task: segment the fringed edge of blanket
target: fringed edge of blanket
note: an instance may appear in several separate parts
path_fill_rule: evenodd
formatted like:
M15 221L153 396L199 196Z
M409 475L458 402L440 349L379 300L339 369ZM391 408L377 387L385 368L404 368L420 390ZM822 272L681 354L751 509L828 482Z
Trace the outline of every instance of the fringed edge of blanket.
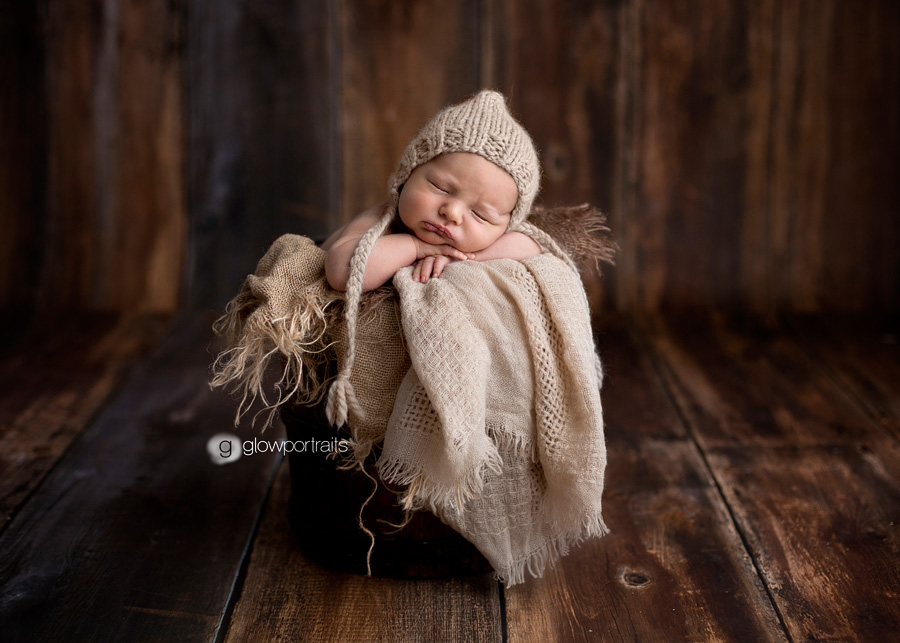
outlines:
M495 570L497 579L503 581L507 588L525 582L527 571L533 578L539 578L561 558L569 553L571 547L593 538L605 537L610 531L602 518L602 507L598 507L582 519L580 524L572 525L570 520L564 525L550 514L547 504L548 500L546 496L541 499L541 512L550 523L550 530L557 534L537 549ZM488 424L488 433L500 452L518 457L525 457L533 461L537 459L536 445L533 440L517 432L508 430L501 425Z
M526 457L535 462L537 456L536 447L534 441L522 433L511 430L501 424L493 423L487 423L487 432L492 441L496 446L499 452L513 455L519 457Z
M377 464L377 469L383 481L405 487L400 500L401 506L407 511L414 511L426 508L437 514L443 511L461 512L467 500L479 497L483 489L485 475L489 472L502 476L503 460L493 442L487 441L489 446L484 449L485 455L478 463L462 476L457 484L449 485L439 483L430 476L425 466L406 462L398 455L381 458Z
M533 578L541 578L546 571L551 568L564 556L568 555L570 548L592 538L599 538L608 534L609 530L599 511L595 514L584 519L580 530L560 534L550 539L537 549L524 556L514 560L508 565L495 570L496 579L503 581L507 588L524 583L526 579L526 570Z
M228 304L225 314L214 322L213 330L219 335L225 337L229 347L218 355L212 367L213 377L210 383L210 388L224 388L240 398L234 421L236 427L257 399L262 400L263 408L253 415L253 426L260 414L266 414L263 431L271 425L280 406L288 401L309 405L317 404L326 395L329 378L321 376L326 369L319 368L328 358L326 351L333 344L325 340L328 318L327 311L335 299L310 297L305 306L296 310L289 316L266 320L260 320L252 314L259 304L250 293L243 292ZM272 358L282 356L284 365L279 378L271 387L275 397L271 402L267 396L267 374Z

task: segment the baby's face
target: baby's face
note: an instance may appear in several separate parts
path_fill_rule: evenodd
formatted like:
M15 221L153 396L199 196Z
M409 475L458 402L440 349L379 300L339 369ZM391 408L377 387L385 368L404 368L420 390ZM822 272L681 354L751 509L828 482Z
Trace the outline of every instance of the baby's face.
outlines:
M403 186L398 203L399 216L404 225L421 240L434 245L448 244L463 252L475 252L487 248L505 233L518 198L517 186L511 175L497 165L476 154L458 152L441 155L417 167Z

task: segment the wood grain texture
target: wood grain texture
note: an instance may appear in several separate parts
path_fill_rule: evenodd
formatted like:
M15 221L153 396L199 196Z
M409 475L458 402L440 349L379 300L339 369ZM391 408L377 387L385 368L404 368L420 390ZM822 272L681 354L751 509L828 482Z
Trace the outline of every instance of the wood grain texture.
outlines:
M826 319L819 317L791 318L790 323L795 338L823 362L841 387L849 393L860 407L872 418L900 439L900 323L896 320L869 319L856 316L830 317Z
M133 366L162 335L167 321L158 317L122 318L110 315L92 315L35 324L12 346L3 351L0 363L0 388L4 392L0 402L0 532L7 525L16 511L55 465L121 383Z
M789 332L750 321L712 318L623 327L606 318L598 336L607 376L603 391L609 454L604 512L612 534L577 547L542 578L501 592L489 575L446 581L399 581L341 574L315 565L302 555L288 524L289 483L286 469L268 496L278 462L271 456L255 455L219 469L208 462L204 444L213 433L230 429L234 405L207 390L209 318L179 326L66 451L0 535L0 608L4 640L487 640L660 640L736 641L755 640L891 640L900 625L896 597L900 590L900 456L893 379L897 367L889 326L794 320ZM3 451L41 459L60 445L70 425L59 424L61 435L28 435L26 429L83 412L112 377L100 364L132 350L134 336L96 322L48 336L40 351L2 348L0 415L18 418L19 431L4 433ZM70 374L92 379L95 388L68 380ZM38 394L63 382L59 396Z
M46 225L40 243L45 246L43 270L36 298L42 308L71 307L172 312L178 306L185 238L186 196L183 175L184 167L181 5L177 2L148 5L137 3L49 2L45 11L48 171Z
M339 80L342 91L342 216L344 221L387 197L387 184L408 142L428 120L445 105L460 101L479 89L479 3L473 0L451 3L429 0L414 2L388 3L381 0L367 0L363 2L341 2L341 75Z
M237 291L276 236L289 232L318 237L337 227L340 176L338 140L340 85L338 81L335 3L233 2L204 1L190 3L187 10L188 57L187 72L190 94L187 110L190 158L189 176L191 216L185 291L186 304L193 308L221 308Z
M636 77L627 80L635 86L635 175L637 179L634 211L626 213L623 226L626 287L619 287L626 310L657 310L670 305L689 309L704 305L733 305L739 296L737 286L739 270L736 249L740 248L745 166L743 131L747 108L744 96L749 81L747 66L747 19L744 2L717 2L702 5L649 0L636 5Z
M652 331L654 348L664 357L668 374L679 382L672 390L696 431L698 441L704 449L739 446L818 446L845 445L887 437L884 429L864 416L846 389L829 377L823 363L811 359L807 350L787 334L778 329L761 325L752 320L732 323L721 318L709 320L660 321L660 327Z
M99 168L102 176L115 177L115 194L108 220L96 234L106 244L112 242L112 247L102 247L111 256L100 269L102 274L109 272L109 294L100 293L102 307L120 310L155 310L173 312L179 307L187 225L185 170L186 151L184 106L184 0L176 0L165 3L122 2L119 7L118 23L105 35L101 59L115 55L114 85L114 106L98 105L99 126L116 128L106 136L114 136L116 157L102 159L112 165ZM117 110L115 116L105 112L110 106ZM114 54L105 49L118 47ZM101 159L105 153L98 145Z
M294 538L286 515L291 491L289 474L285 463L266 506L265 516L255 540L240 599L227 626L226 642L261 641L359 641L388 642L447 641L500 642L501 636L499 589L491 574L444 580L397 580L354 575L328 570L306 559ZM316 493L315 489L297 490L293 493Z
M897 44L887 34L897 32L900 16L896 3L872 2L858 12L839 2L719 2L700 6L647 0L628 4L634 33L628 46L635 72L624 81L634 89L634 195L622 216L623 252L617 275L619 307L633 311L700 308L706 305L774 312L893 310L897 300L898 255L886 249L898 244L897 217L898 191L893 180L900 158L896 119L900 91ZM866 223L856 227L853 212L863 212Z
M896 600L900 587L900 522L900 450L894 441L883 443L867 442L856 446L763 448L748 453L742 448L718 451L710 455L710 462L727 488L726 494L793 640L834 640L857 641L891 640L900 627L900 614Z
M895 179L900 158L900 128L894 115L900 111L900 45L896 37L900 24L900 6L890 1L873 1L855 8L834 0L816 4L798 0L775 4L776 47L769 148L769 267L775 307L796 312L896 310L900 285L900 258L896 252L900 231L896 215L900 202L900 190Z
M892 637L900 621L894 598L900 590L897 523L900 518L900 448L896 436L867 414L826 367L789 336L750 324L719 323L651 332L651 341L664 363L663 372L725 498L793 640L879 640Z
M541 198L547 206L578 204L587 201L602 207L612 203L616 166L619 156L616 137L623 110L617 90L619 86L618 58L623 36L618 30L619 19L617 2L549 2L538 0L524 3L496 1L488 3L490 10L489 37L486 46L492 53L493 67L485 71L487 82L507 94L511 110L517 114L541 151L544 173Z
M94 188L97 178L108 179L98 171L95 136L99 136L99 126L93 102L94 82L93 74L102 21L94 19L101 12L100 1L88 2L59 2L50 6L46 19L46 65L48 173L45 182L48 212L37 214L47 218L43 242L48 260L43 266L36 299L43 302L57 301L70 305L86 297L88 284L98 271L90 258L92 233L96 230L95 215L100 216L99 195ZM111 78L103 76L108 89Z
M491 0L486 2L482 28L486 35L482 57L482 85L495 87L507 95L510 108L532 136L541 157L543 180L538 201L549 207L590 203L609 213L613 231L621 230L621 209L616 201L618 185L624 180L622 159L627 138L629 113L620 60L625 38L622 31L623 12L622 3L611 1L600 2L532 0L528 2ZM599 274L585 274L585 281L597 310L612 305L614 280L600 280Z
M234 406L210 391L207 383L209 319L203 318L180 322L110 404L73 445L0 537L0 612L5 640L127 641L212 640L224 613L277 461L271 454L258 454L222 467L212 464L206 452L206 441L216 433L230 430Z
M506 592L509 641L563 640L568 641L618 640L663 641L683 640L712 641L783 641L787 639L720 494L694 443L690 440L651 363L624 328L610 327L601 336L600 347L608 378L603 390L609 458L603 512L612 533L604 538L582 544L541 579L533 579Z
M13 3L0 13L0 94L0 231L0 307L32 306L34 301L33 289L38 280L43 255L40 240L46 207L45 181L46 171L46 109L43 76L45 49L37 3Z
M3 96L0 219L7 233L0 242L0 302L53 307L173 311L180 303L220 308L276 235L287 231L321 236L385 195L385 184L407 141L436 110L485 86L501 88L538 143L545 165L544 199L547 204L590 202L609 212L622 252L608 280L586 280L596 306L637 314L724 308L762 313L897 311L900 304L900 185L893 179L900 165L900 40L900 6L891 0L869 0L859 7L837 0L720 0L701 5L660 0L467 1L450 6L430 0L408 3L179 1L147 6L123 0L45 1L4 15L0 73L11 90Z

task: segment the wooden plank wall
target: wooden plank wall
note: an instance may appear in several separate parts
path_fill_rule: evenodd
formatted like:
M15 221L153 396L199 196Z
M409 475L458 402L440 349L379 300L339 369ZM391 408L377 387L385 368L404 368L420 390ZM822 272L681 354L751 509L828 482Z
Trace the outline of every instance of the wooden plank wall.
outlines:
M336 147L339 84L334 82L336 49L334 35L335 8L325 2L232 2L201 0L189 4L187 14L187 116L189 123L189 169L191 232L187 244L186 300L193 306L220 308L234 293L276 236L286 231L318 236L337 226L339 160Z
M36 282L41 249L36 242L40 227L39 216L45 209L44 177L46 164L44 123L45 119L42 91L42 70L44 66L44 51L35 4L31 3L16 3L0 12L0 306L28 304L32 298L31 290ZM28 136L21 135L20 131L29 132Z
M60 0L52 2L15 3L15 10L3 13L2 66L4 70L2 123L3 141L0 156L0 223L4 230L0 263L0 305L34 306L43 309L71 308L170 311L178 305L186 230L184 159L183 7L181 2L153 3L122 3L99 0Z
M173 310L180 305L218 308L233 294L272 238L287 230L320 236L384 194L384 184L407 140L440 107L486 86L502 89L542 151L545 168L543 199L549 205L589 201L608 211L621 249L618 267L588 285L599 306L635 313L715 307L747 309L758 313L896 311L900 308L900 189L894 177L900 167L900 6L892 0L725 0L697 3L662 0L466 0L462 2L361 0L131 3L118 0L45 0L0 17L0 77L3 83L0 160L0 305Z

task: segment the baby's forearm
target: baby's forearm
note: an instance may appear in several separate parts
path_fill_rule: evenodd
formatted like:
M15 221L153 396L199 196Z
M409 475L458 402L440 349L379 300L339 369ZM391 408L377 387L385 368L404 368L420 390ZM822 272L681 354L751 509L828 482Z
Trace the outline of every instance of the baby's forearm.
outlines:
M485 261L495 259L507 258L519 261L536 256L542 252L540 246L530 237L520 232L508 232L502 236L490 246L474 254L475 261Z
M368 259L363 277L363 293L379 287L392 278L396 271L415 262L417 258L417 247L412 235L400 233L382 236L377 241ZM349 273L349 265L356 246L356 240L347 240L347 242L333 247L326 258L326 276L330 285L337 290L346 290Z

